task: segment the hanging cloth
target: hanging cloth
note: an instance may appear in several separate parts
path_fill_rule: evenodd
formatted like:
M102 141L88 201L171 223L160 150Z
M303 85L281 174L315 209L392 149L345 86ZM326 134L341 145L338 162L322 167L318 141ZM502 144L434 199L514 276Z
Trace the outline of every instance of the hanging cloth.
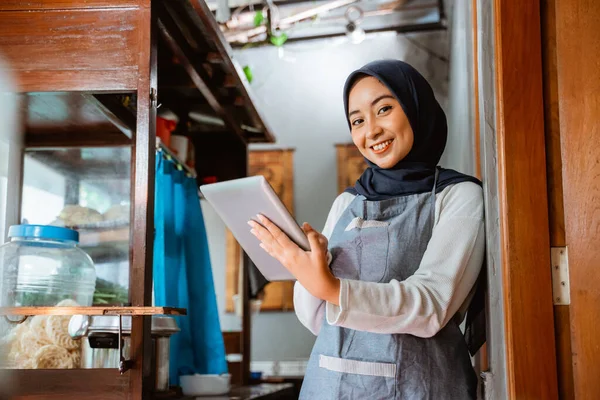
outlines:
M155 305L187 308L187 316L180 316L176 318L181 331L171 337L170 368L170 384L179 385L179 376L195 374L222 374L227 373L224 343L221 331L205 227L197 191L195 179L185 176L184 172L178 170L173 163L157 155L156 162L154 263L153 268Z

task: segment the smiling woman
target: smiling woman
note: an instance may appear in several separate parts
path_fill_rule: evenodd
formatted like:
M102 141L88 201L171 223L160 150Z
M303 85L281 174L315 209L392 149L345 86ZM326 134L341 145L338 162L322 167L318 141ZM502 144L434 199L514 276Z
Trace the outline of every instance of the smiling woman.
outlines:
M333 400L343 398L395 399L428 398L475 399L477 383L469 355L475 353L482 342L476 319L484 304L476 283L483 262L484 246L483 202L481 186L476 178L437 166L447 141L446 118L427 81L412 67L400 61L386 60L371 63L351 74L346 83L344 92L345 108L353 141L369 166L353 187L349 188L335 200L321 235L306 224L304 228L311 245L310 251L301 250L279 228L263 217L251 224L253 233L261 240L263 249L276 258L296 277L294 300L296 314L303 325L318 336L309 361L300 398ZM468 309L467 328L469 335L466 341L459 327Z
M392 168L410 152L414 139L413 131L407 118L397 98L393 96L389 89L376 78L368 76L360 79L354 84L350 92L349 101L349 112L348 116L351 126L352 140L363 156L371 161L381 168Z

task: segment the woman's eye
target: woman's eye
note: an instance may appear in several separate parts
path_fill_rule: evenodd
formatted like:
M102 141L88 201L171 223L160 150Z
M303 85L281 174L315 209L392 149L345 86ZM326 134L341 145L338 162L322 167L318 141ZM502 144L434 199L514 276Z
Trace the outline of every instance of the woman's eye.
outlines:
M361 125L360 124L364 121L361 119L356 119L352 121L352 125L355 126Z
M380 109L379 108L378 114L380 114L384 113L388 111L393 107L390 106L385 106Z

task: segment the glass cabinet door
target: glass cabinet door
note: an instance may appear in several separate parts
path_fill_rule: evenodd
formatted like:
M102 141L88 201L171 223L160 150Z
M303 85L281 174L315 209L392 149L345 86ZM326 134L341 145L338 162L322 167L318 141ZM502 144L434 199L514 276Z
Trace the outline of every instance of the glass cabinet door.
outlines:
M80 247L89 254L95 264L97 279L93 305L124 305L128 304L130 238L131 154L131 147L100 147L96 148L46 149L26 150L23 167L23 185L21 201L21 223L62 226L77 230L80 235Z

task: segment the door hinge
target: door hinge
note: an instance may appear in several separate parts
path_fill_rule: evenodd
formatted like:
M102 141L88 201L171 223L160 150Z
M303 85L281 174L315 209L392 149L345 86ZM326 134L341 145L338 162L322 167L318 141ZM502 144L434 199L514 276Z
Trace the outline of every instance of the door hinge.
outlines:
M551 250L552 285L553 289L553 305L570 305L570 295L569 272L567 247L552 247Z

